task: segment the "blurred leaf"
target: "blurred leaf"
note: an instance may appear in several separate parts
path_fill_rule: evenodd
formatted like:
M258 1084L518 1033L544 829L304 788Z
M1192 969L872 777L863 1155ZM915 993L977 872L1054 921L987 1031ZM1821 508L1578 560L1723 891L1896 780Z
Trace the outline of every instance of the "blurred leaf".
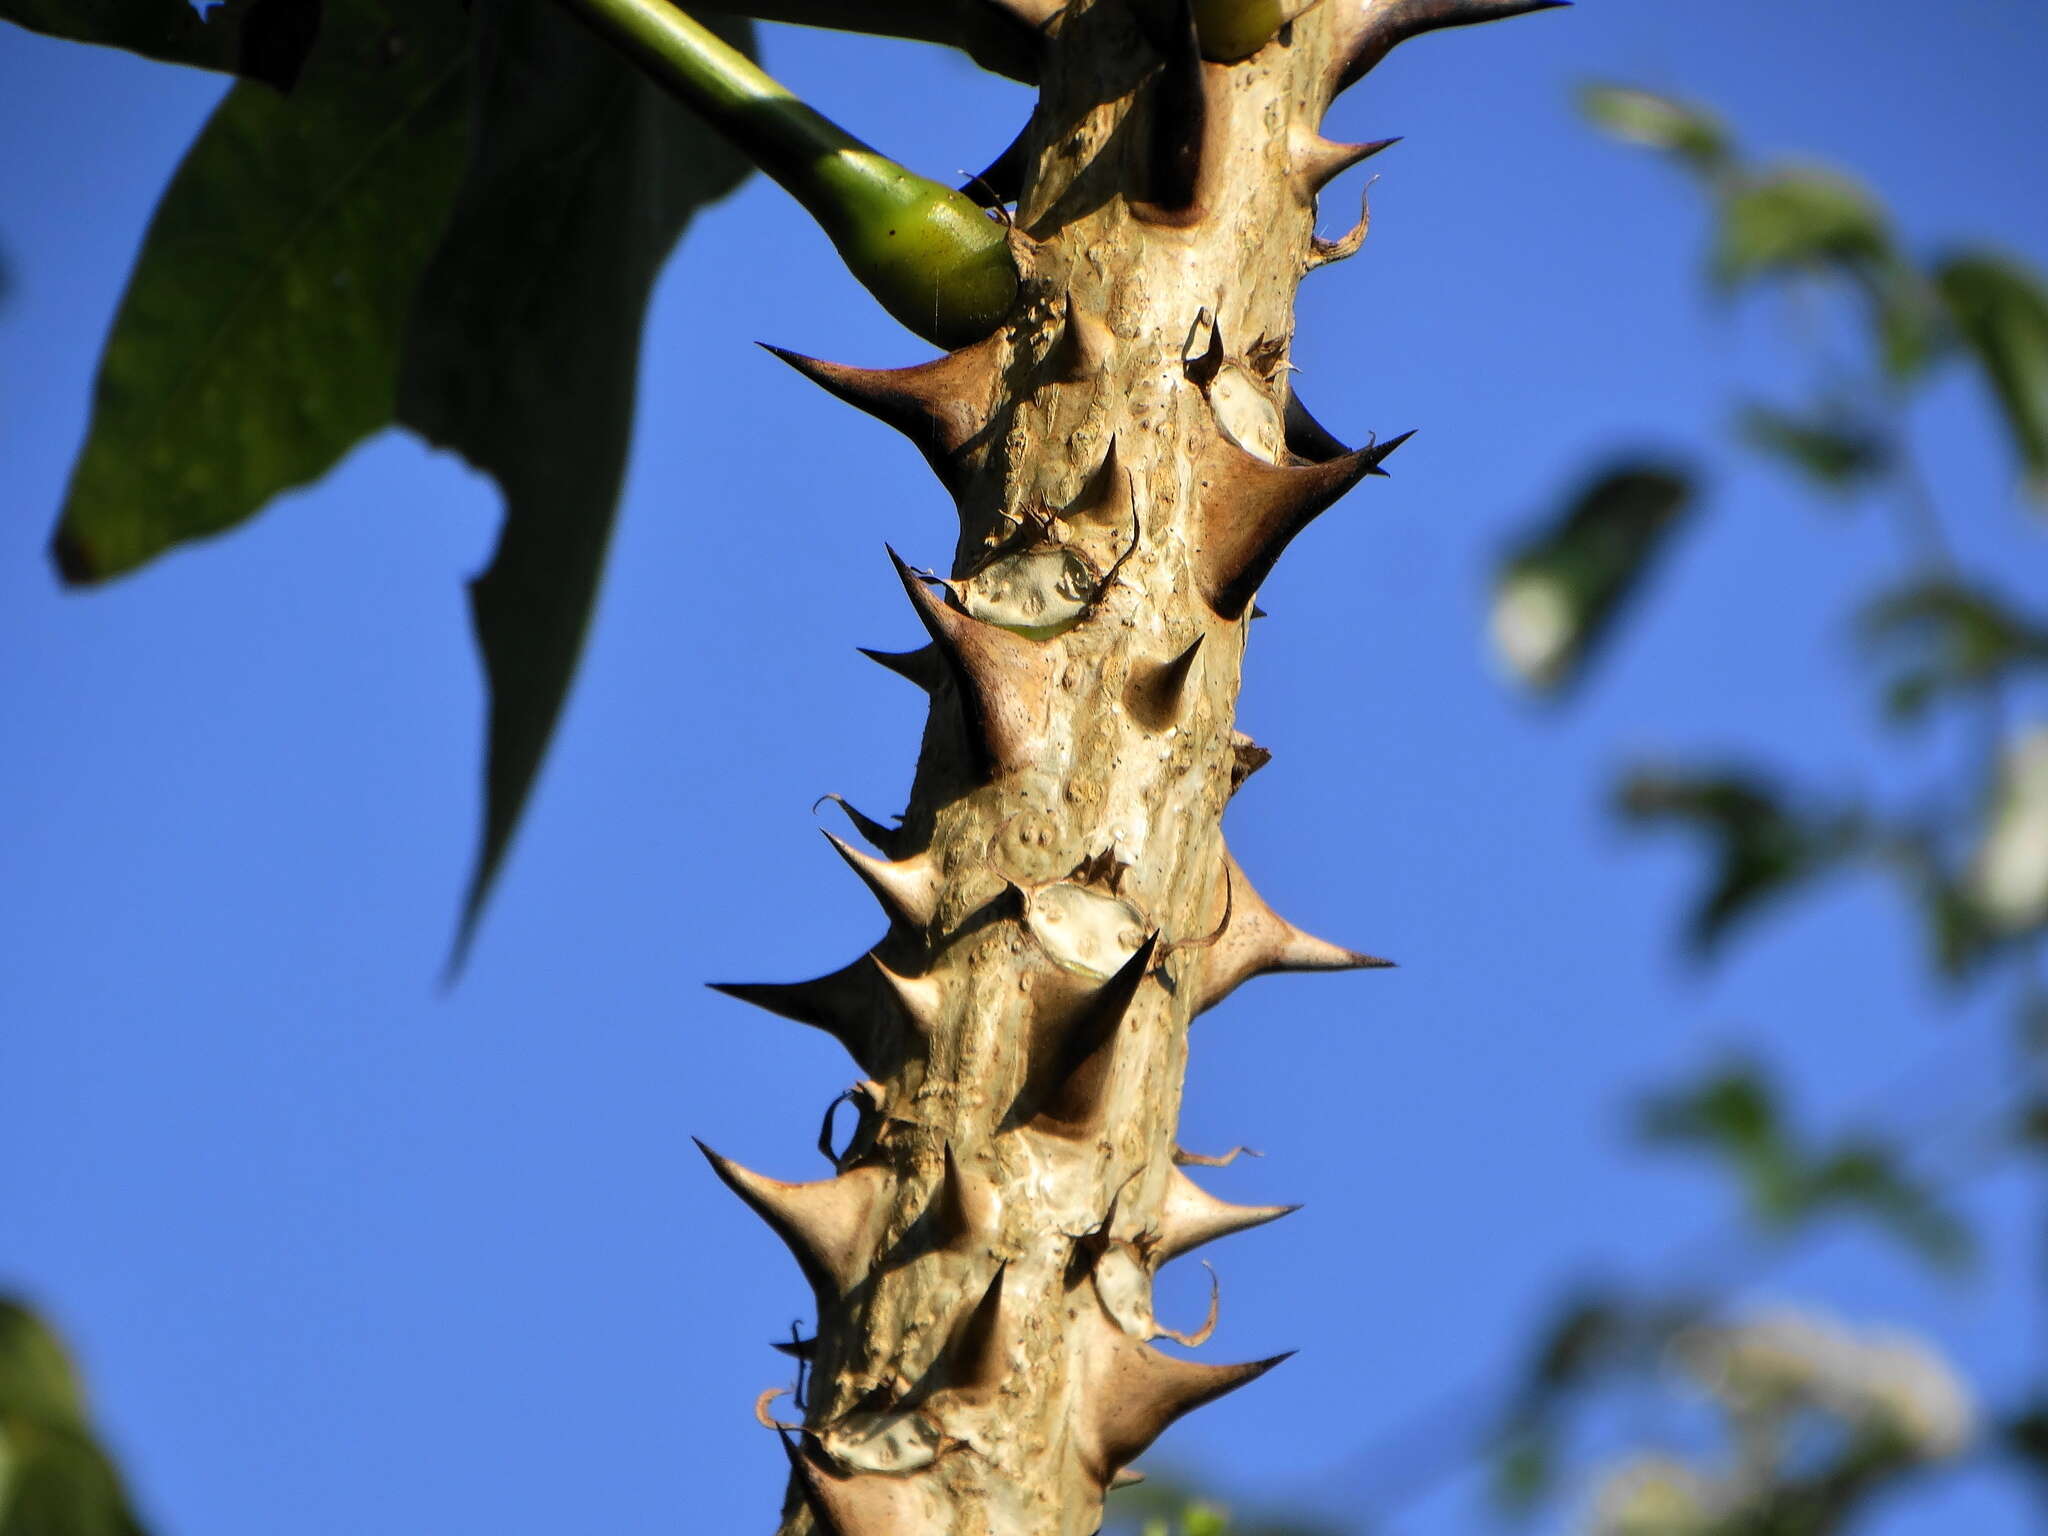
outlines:
M2036 1401L2008 1417L2001 1427L2000 1438L2009 1454L2041 1485L2042 1491L2048 1491L2048 1397Z
M1555 1445L1535 1424L1524 1424L1507 1436L1498 1447L1494 1459L1490 1482L1493 1503L1503 1512L1512 1515L1524 1515L1533 1510L1550 1491L1555 1480Z
M1881 431L1845 407L1828 404L1809 414L1796 413L1753 401L1740 409L1737 433L1752 447L1793 467L1826 491L1844 495L1883 475L1892 467L1890 445Z
M1816 167L1780 167L1758 175L1731 189L1722 203L1711 268L1718 283L1731 288L1765 277L1795 271L1884 262L1891 258L1892 243L1882 210L1859 184L1834 170Z
M116 47L158 60L235 73L287 91L293 87L322 24L322 0L213 0L203 17L187 0L0 0L0 18L40 33L67 40Z
M245 82L229 91L187 154L156 210L100 364L91 429L74 471L52 552L66 581L87 583L127 571L179 542L222 530L249 517L279 492L318 479L356 443L391 420L403 321L455 187L463 140L462 19L453 6L386 0L332 0L316 50L291 98Z
M1860 615L1859 628L1867 647L1892 668L1886 691L1888 713L1897 720L1914 720L1943 695L1977 693L2022 665L2048 666L2048 631L2004 606L1991 593L1958 582L1936 580L1913 583L1878 596Z
M1701 1149L1725 1160L1738 1177L1753 1215L1764 1227L1781 1232L1828 1215L1860 1215L1893 1234L1929 1263L1948 1270L1963 1266L1974 1254L1969 1228L1901 1170L1894 1149L1867 1135L1847 1136L1830 1148L1810 1150L1794 1137L1769 1078L1754 1064L1738 1063L1709 1072L1696 1086L1646 1099L1640 1121L1642 1137L1653 1144Z
M1983 251L1953 255L1938 265L1934 281L1958 332L1990 383L2035 497L2048 502L2048 292L2039 276L2019 261Z
M76 1373L59 1341L36 1316L15 1302L0 1297L0 1536L143 1536L114 1467L92 1438Z
M1682 469L1647 461L1631 461L1606 470L1578 491L1561 511L1504 560L1497 577L1491 630L1497 651L1525 684L1540 691L1557 692L1575 681L1648 571L1693 494L1692 477Z
M1797 815L1781 804L1774 785L1738 772L1697 773L1638 770L1623 781L1616 808L1625 819L1639 823L1675 823L1694 827L1711 842L1716 863L1713 875L1688 923L1688 945L1700 956L1712 955L1734 924L1766 901L1829 869L1865 843L1862 819L1853 812Z
M1753 1212L1768 1226L1784 1227L1803 1214L1800 1167L1781 1120L1774 1090L1760 1070L1750 1065L1735 1065L1710 1074L1698 1086L1673 1094L1652 1096L1645 1101L1640 1117L1640 1133L1650 1144L1696 1147L1725 1158L1737 1172Z
M1729 292L1763 279L1801 274L1831 274L1849 279L1867 302L1880 356L1893 377L1908 378L1924 366L1936 342L1934 302L1915 269L1898 254L1884 210L1862 185L1832 168L1780 166L1732 184L1722 197L1710 269L1716 285Z
M1815 1161L1803 1177L1805 1207L1810 1213L1843 1212L1861 1214L1890 1231L1929 1264L1948 1270L1963 1269L1973 1257L1975 1248L1972 1232L1929 1191L1909 1180L1898 1168L1894 1151L1873 1141L1850 1140L1828 1155Z
M1577 95L1581 111L1591 122L1618 139L1669 153L1692 169L1708 176L1721 174L1732 166L1733 147L1722 121L1704 109L1640 89L1610 84L1594 84L1583 87Z
M739 158L553 0L475 0L478 113L474 151L449 235L424 277L408 334L399 417L436 446L453 449L498 482L507 510L494 560L470 590L472 615L491 693L484 829L452 963L459 966L540 765L569 685L594 604L632 434L639 348L649 291L693 214L737 185L746 170ZM733 22L724 35L750 46L749 23Z

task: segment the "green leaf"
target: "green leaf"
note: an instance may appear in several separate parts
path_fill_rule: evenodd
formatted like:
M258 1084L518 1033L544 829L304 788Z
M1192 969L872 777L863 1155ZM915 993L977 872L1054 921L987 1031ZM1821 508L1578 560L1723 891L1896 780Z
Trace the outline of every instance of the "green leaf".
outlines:
M83 1427L86 1411L81 1384L66 1351L53 1333L33 1312L17 1302L0 1296L0 1415L25 1417L47 1426Z
M2040 1397L2009 1416L1999 1428L1999 1436L2006 1451L2034 1480L2038 1491L2048 1491L2048 1397Z
M66 580L89 583L132 569L178 542L221 531L251 516L278 492L316 480L359 440L391 421L403 319L457 183L463 138L462 21L454 6L389 0L334 0L299 86L288 99L248 82L233 87L192 146L157 208L100 364L91 428L72 478L52 552Z
M1779 167L1745 180L1723 199L1711 266L1717 282L1730 289L1772 274L1889 261L1893 247L1883 212L1861 185L1829 168Z
M1695 171L1709 176L1720 175L1733 165L1733 146L1722 120L1702 108L1636 88L1610 84L1590 84L1578 91L1578 103L1583 114L1595 125L1620 140L1669 153Z
M1675 1094L1655 1096L1645 1102L1639 1123L1641 1136L1651 1144L1693 1147L1715 1153L1727 1160L1739 1176L1753 1213L1767 1226L1784 1227L1805 1213L1798 1161L1780 1115L1776 1095L1764 1074L1753 1065L1739 1064L1714 1072L1696 1087Z
M541 763L570 682L593 607L631 439L641 330L651 285L693 214L740 182L745 166L695 120L549 0L475 0L478 117L473 153L449 234L422 283L407 341L399 411L401 421L498 480L506 515L493 563L470 588L472 615L491 693L484 829L455 952L459 966ZM737 22L726 35L745 44L751 31Z
M1559 692L1576 681L1632 594L1637 591L1694 493L1688 472L1662 463L1636 461L1612 467L1578 491L1555 517L1507 556L1497 575L1491 626L1496 650L1523 683L1540 692Z
M1957 582L1938 580L1913 583L1878 596L1859 616L1859 630L1866 647L1889 671L1886 690L1887 712L1896 720L1915 720L1940 698L1978 694L2022 667L2048 667L2048 628L2010 609L1987 591Z
M1782 804L1774 785L1741 772L1699 773L1638 770L1624 781L1617 796L1617 811L1626 819L1641 824L1672 823L1694 827L1708 839L1715 857L1715 870L1689 921L1689 945L1702 958L1717 949L1735 923L1767 901L1822 873L1865 845L1866 835L1861 818L1853 812L1795 813Z
M61 1344L42 1321L19 1303L0 1297L0 1536L143 1536L112 1463L93 1439L76 1373Z
M291 90L322 25L322 0L216 0L203 17L188 0L0 0L0 18L55 38L121 48L161 61L234 73L285 90Z
M1909 379L1924 366L1936 343L1934 304L1919 273L1898 254L1884 209L1860 183L1829 167L1779 166L1731 183L1722 197L1710 270L1717 286L1729 292L1761 280L1805 273L1845 277L1861 293L1869 310L1878 352L1891 376Z
M1892 462L1891 446L1883 432L1847 407L1827 403L1811 413L1797 413L1755 402L1745 405L1738 414L1737 432L1750 446L1793 467L1825 491L1843 496L1887 474Z
M2038 275L2018 260L1986 252L1967 252L1948 258L1936 268L1935 284L1961 338L1990 383L2034 497L2048 505L2048 290Z
M1928 1263L1953 1272L1966 1266L1974 1254L1974 1239L1969 1229L1930 1192L1901 1173L1892 1149L1872 1141L1854 1138L1813 1163L1803 1176L1803 1204L1809 1213L1840 1211L1863 1214L1895 1235Z

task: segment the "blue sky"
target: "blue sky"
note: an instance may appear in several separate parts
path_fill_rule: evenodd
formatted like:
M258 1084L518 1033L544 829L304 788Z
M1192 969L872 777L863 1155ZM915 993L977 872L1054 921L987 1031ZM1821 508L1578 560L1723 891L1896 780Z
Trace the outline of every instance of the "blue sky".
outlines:
M0 925L0 1281L44 1303L77 1345L146 1514L168 1536L767 1529L780 1455L748 1410L786 1365L765 1346L807 1308L794 1268L697 1160L690 1134L780 1177L817 1177L816 1116L856 1073L828 1041L704 990L706 980L799 978L839 965L875 937L874 912L816 833L811 801L830 790L879 815L902 804L921 722L917 695L853 651L916 639L881 543L933 564L950 548L949 509L914 453L754 348L756 338L858 363L925 356L860 293L795 206L760 182L699 223L657 291L631 477L607 595L570 712L463 985L436 987L474 832L482 700L461 597L496 528L491 488L403 436L383 437L249 527L90 595L58 591L42 552L84 424L95 357L148 212L220 82L0 28L0 229L15 283L0 320L0 719ZM1641 754L1757 756L1824 788L1904 797L1953 768L1954 740L1886 736L1847 629L1854 603L1905 565L1882 518L1835 515L1723 445L1737 390L1798 387L1767 313L1717 313L1700 296L1701 208L1675 174L1580 127L1567 95L1585 77L1622 78L1714 102L1751 145L1846 163L1889 200L1916 249L1981 236L2047 265L2048 16L2026 0L1937 8L1901 0L1587 0L1572 12L1417 42L1338 104L1335 137L1407 137L1382 158L1365 252L1307 282L1296 351L1302 395L1340 436L1421 428L1394 466L1306 536L1263 593L1241 720L1277 757L1230 810L1232 847L1269 899L1305 927L1400 960L1395 973L1261 982L1198 1025L1181 1141L1268 1153L1207 1178L1227 1198L1307 1203L1306 1211L1214 1251L1225 1300L1215 1359L1303 1348L1278 1376L1185 1422L1148 1461L1204 1466L1228 1495L1344 1512L1393 1483L1366 1454L1505 1368L1561 1286L1590 1275L1667 1278L1735 1215L1726 1181L1630 1147L1633 1098L1742 1048L1780 1067L1819 1130L1873 1111L1952 1126L2011 1092L2001 997L1956 998L1928 978L1917 929L1890 891L1848 880L1790 906L1702 974L1675 944L1697 863L1679 843L1625 840L1601 809L1610 775ZM1531 709L1485 652L1486 573L1505 542L1607 453L1646 441L1696 449L1714 469L1708 505L1572 709ZM1935 1282L1878 1240L1843 1229L1757 1270L1751 1292L1926 1331L1994 1395L2040 1375L2039 1180L2005 1172L1963 1186L1992 1239L1976 1280ZM933 175L982 165L1022 121L1025 93L932 49L776 29L765 62L851 129ZM1916 422L1965 562L2048 604L2048 563L1974 382L1949 374ZM1976 1474L1888 1506L1875 1532L2019 1533L2032 1513L2008 1486ZM1481 1528L1478 1480L1463 1475L1401 1505L1383 1529L1418 1536ZM1200 1270L1162 1283L1165 1316L1200 1315ZM1356 172L1330 197L1326 231L1350 223Z

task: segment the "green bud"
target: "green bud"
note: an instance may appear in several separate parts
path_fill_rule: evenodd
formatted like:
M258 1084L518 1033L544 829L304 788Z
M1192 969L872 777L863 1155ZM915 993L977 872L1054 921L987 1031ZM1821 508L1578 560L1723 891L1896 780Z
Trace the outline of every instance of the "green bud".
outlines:
M1251 56L1271 41L1289 18L1281 0L1194 0L1193 7L1196 30L1204 57L1217 62L1234 62Z
M908 171L805 105L733 47L664 0L567 0L797 200L824 229L852 273L900 324L949 351L985 338L1009 315L1017 299L1019 275L1007 232L962 193Z

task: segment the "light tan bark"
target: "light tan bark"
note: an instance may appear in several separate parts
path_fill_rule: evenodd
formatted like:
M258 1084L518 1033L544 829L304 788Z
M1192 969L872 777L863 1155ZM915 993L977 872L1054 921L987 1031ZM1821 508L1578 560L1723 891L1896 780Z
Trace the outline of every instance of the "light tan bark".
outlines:
M783 1536L1085 1536L1099 1527L1106 1487L1170 1420L1265 1368L1202 1365L1155 1349L1149 1290L1156 1268L1199 1242L1285 1213L1215 1203L1174 1165L1174 1138L1192 1018L1260 971L1377 963L1294 931L1267 909L1224 850L1219 817L1252 758L1232 729L1253 587L1298 527L1377 465L1377 452L1347 453L1289 403L1286 362L1298 279L1330 253L1314 241L1315 189L1360 153L1319 139L1316 125L1361 38L1392 11L1458 11L1459 5L1329 0L1240 63L1167 63L1125 0L1073 0L1050 26L1018 220L1027 302L989 341L919 369L873 372L791 359L823 385L911 433L957 500L962 525L950 587L902 575L934 646L888 663L934 695L920 762L901 831L863 824L882 856L841 849L891 915L890 931L868 957L813 984L731 990L839 1034L872 1078L837 1180L781 1186L720 1162L720 1172L791 1242L820 1293L807 1411L794 1451ZM1171 208L1173 128L1197 73L1205 117L1190 205ZM1029 628L1000 604L1019 595L1048 607ZM1059 629L1062 593L1086 600L1078 621Z

